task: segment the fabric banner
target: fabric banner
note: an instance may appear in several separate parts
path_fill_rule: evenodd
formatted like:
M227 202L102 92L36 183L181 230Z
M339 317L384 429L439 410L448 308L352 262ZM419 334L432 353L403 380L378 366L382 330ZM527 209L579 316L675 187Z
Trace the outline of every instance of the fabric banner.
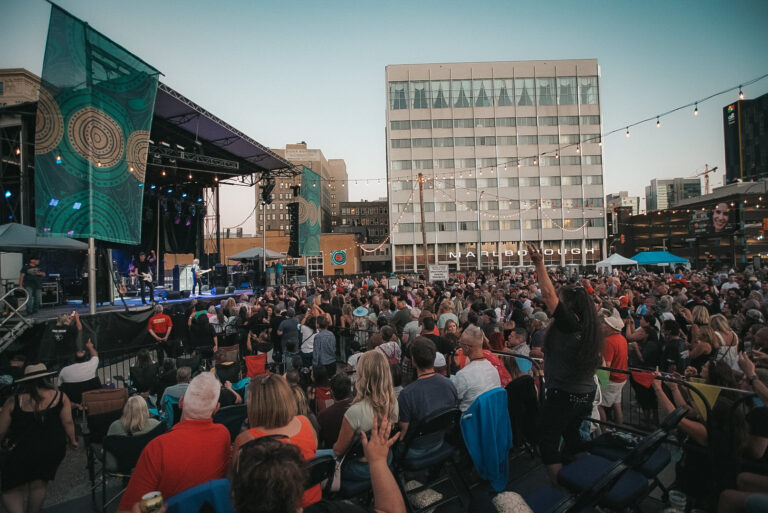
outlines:
M85 238L92 237L106 241L135 245L141 242L142 199L150 132L159 72L129 52L57 6L53 5L48 29L36 123L35 146L35 206L37 231L39 235Z
M299 200L299 227L298 242L299 256L321 256L320 242L321 230L321 181L319 175L303 165L301 187L301 196Z
M721 392L721 388L717 386L689 381L689 385L698 390L703 395L707 402L710 409L714 408L716 402ZM707 409L699 395L691 391L691 396L693 401L703 420L706 422L707 418Z

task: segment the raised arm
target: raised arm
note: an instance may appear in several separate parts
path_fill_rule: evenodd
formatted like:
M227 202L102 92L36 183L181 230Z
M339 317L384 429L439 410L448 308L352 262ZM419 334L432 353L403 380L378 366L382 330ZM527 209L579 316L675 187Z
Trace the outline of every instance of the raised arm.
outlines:
M543 262L543 254L539 248L529 243L527 249L536 270L539 287L542 295L542 299L546 304L549 314L552 315L559 303L559 299Z

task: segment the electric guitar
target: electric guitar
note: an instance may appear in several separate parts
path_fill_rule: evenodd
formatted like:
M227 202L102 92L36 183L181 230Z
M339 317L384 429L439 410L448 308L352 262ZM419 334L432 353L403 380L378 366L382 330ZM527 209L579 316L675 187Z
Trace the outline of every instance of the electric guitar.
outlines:
M211 268L204 270L200 270L196 272L195 273L196 278L198 279L202 277L205 274L211 271L213 269Z
M153 279L153 277L151 273L139 273L138 276L144 281L150 283L152 283Z

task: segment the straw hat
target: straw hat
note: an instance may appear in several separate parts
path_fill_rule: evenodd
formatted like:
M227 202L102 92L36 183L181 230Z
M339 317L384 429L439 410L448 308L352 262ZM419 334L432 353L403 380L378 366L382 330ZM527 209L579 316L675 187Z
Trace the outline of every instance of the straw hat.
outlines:
M620 332L624 329L624 323L620 316L618 310L613 309L610 315L605 315L603 319L604 319L605 323L614 330Z
M16 383L30 381L45 377L56 375L57 371L48 370L45 364L40 363L26 366L24 370L24 377L15 380Z

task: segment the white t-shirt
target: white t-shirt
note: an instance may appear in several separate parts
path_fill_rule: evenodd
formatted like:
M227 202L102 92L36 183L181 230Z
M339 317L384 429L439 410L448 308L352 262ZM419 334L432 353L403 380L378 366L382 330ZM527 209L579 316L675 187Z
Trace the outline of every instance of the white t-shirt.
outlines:
M529 356L530 354L530 346L525 342L524 342L520 344L511 349L512 353L512 354L525 356Z
M486 359L472 361L450 379L455 385L460 403L458 408L462 411L466 411L478 396L487 391L501 386L499 374L496 368Z
M301 342L300 351L304 353L313 353L313 345L316 332L314 331L306 325L301 325Z
M85 362L72 364L63 368L59 374L58 379L59 385L63 383L77 383L87 381L95 377L99 362L99 358L96 356Z

